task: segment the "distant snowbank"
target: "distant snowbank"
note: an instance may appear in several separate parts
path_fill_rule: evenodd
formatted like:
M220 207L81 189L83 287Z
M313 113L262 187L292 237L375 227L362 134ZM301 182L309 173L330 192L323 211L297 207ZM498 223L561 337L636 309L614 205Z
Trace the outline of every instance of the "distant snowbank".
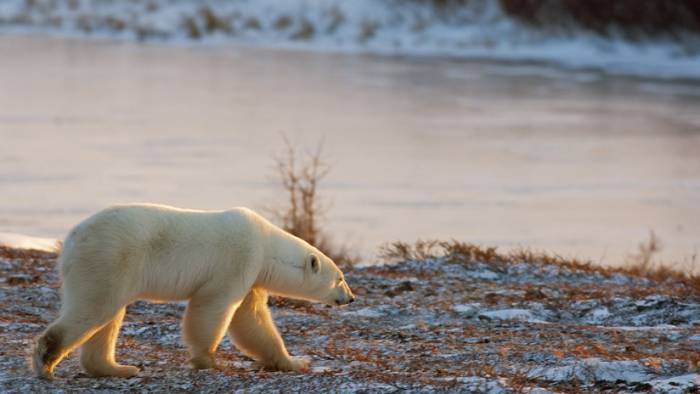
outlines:
M60 249L58 239L33 237L19 234L7 233L0 233L0 245L6 246L19 249L32 249L50 252L54 252Z
M245 0L237 1L215 0L164 0L134 1L104 0L97 2L74 0L33 1L7 0L0 3L0 32L29 32L183 43L201 42L219 44L228 42L248 45L336 51L355 51L396 55L433 56L555 63L566 67L601 70L606 73L659 78L681 78L700 79L700 37L690 34L685 38L651 38L641 41L632 41L613 36L607 37L579 29L556 33L533 28L504 13L497 1L477 0L445 9L427 1L403 2L388 0L288 0L283 2L271 0Z

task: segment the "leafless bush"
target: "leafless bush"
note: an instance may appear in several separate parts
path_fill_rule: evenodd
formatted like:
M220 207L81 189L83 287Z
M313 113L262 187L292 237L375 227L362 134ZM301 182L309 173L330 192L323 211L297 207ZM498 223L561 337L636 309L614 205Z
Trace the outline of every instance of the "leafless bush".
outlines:
M637 253L628 256L627 263L630 266L635 266L641 270L647 271L653 268L653 260L654 255L661 251L663 246L660 240L653 231L650 231L649 240L639 243Z
M320 250L345 269L349 268L359 259L350 252L348 247L334 245L329 237L320 227L320 223L327 210L327 206L323 205L318 193L319 183L326 177L330 170L329 165L324 161L322 153L323 146L320 142L314 151L301 154L294 148L287 138L284 138L285 148L283 153L274 157L275 167L275 175L287 197L286 206L280 209L270 209L272 215L282 228L290 233L303 239Z

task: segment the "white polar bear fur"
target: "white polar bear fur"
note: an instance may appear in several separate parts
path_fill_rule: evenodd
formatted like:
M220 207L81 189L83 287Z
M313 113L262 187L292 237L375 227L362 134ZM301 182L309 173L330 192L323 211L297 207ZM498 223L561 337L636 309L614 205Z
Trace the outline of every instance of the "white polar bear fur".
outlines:
M225 211L197 211L150 204L134 204L108 208L86 219L72 230L66 239L59 259L63 293L60 317L37 339L32 362L36 375L52 379L55 366L70 352L80 346L82 367L93 376L132 376L139 372L136 367L119 365L114 357L116 339L127 305L137 300L170 301L189 300L183 322L183 336L191 355L191 362L195 368L215 368L214 352L226 331L239 349L269 368L283 370L300 370L308 367L308 360L290 356L272 320L267 304L268 293L336 305L351 303L354 298L340 271L332 260L304 241L280 229L249 209L237 208Z

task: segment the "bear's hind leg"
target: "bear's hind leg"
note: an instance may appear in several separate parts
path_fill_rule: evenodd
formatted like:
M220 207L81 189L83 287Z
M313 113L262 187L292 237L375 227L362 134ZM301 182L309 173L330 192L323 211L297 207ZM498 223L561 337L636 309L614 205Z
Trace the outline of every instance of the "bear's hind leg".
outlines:
M264 290L253 288L235 313L228 330L230 338L242 352L263 364L266 368L284 371L298 371L308 369L310 362L303 357L291 357L286 349L283 341L273 321L267 304L268 296Z
M46 379L53 379L53 371L55 367L66 354L61 347L63 340L62 328L54 323L43 332L37 340L34 348L31 362L33 370L38 377Z
M239 302L232 303L227 299L221 299L204 296L196 296L188 303L183 322L183 336L191 355L190 362L194 368L199 369L218 368L214 356L216 348L225 334L226 329Z
M53 379L53 370L58 363L69 353L74 349L79 346L109 321L116 311L111 311L109 317L102 317L105 315L92 316L76 308L67 311L60 316L58 320L50 325L38 339L32 357L32 362L34 370L38 377L49 379Z
M127 308L122 308L113 319L98 331L80 347L80 361L82 366L90 375L98 377L104 376L131 377L138 373L139 369L133 366L127 366L116 363L115 358L115 347L120 327Z

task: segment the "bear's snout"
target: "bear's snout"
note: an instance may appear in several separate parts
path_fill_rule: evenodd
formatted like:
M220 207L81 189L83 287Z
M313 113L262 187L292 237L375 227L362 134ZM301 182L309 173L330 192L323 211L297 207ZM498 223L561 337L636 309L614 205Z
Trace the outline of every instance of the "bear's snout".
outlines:
M330 297L328 299L327 304L333 306L340 306L349 304L355 301L355 297L353 293L348 285L342 277L336 286L332 289Z
M355 297L353 296L349 296L351 297L344 299L346 300L337 299L336 298L335 303L337 306L350 304L351 303L355 301Z

